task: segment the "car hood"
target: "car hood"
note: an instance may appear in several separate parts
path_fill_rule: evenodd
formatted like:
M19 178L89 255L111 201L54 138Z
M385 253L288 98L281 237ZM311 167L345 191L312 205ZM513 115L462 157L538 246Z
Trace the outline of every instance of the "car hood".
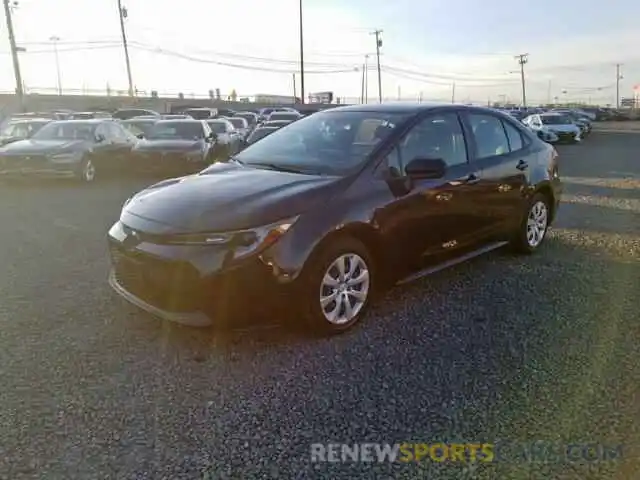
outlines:
M1 153L9 154L22 155L52 154L84 151L91 148L91 142L82 140L28 140L21 140L7 144L2 148Z
M342 177L316 176L245 167L230 162L211 166L206 173L163 181L135 195L122 211L121 222L150 233L163 234L230 231L261 226L294 216L326 200L338 190L347 179Z
M169 139L167 140L142 140L138 142L134 148L135 151L149 152L164 151L187 151L196 150L202 148L203 144L202 140L189 140Z

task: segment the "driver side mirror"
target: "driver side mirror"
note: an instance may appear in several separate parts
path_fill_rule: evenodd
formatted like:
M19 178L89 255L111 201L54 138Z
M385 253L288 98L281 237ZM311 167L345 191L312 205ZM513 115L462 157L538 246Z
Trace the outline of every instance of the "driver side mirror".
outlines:
M136 138L140 139L144 139L144 133L140 133L136 135Z
M435 158L416 158L411 160L405 168L406 175L413 179L438 179L444 177L446 172L447 166L443 159Z
M101 143L105 141L106 139L104 135L102 134L96 134L95 137L95 142L97 143Z

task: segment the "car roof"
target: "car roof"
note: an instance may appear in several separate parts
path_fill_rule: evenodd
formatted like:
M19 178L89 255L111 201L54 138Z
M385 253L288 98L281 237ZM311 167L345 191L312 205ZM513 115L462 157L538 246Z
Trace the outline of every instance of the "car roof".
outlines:
M147 117L133 117L135 118L125 119L127 120L122 120L121 123L132 123L136 122L141 123L139 122L148 123L157 123L159 120L157 118Z
M9 121L8 123L12 124L16 124L31 123L36 122L40 123L41 122L45 122L47 123L52 122L52 119L44 118L33 117L31 118L22 118L10 120Z
M97 124L109 122L116 123L113 118L89 118L85 119L62 120L55 120L54 123L62 123L83 124Z
M561 112L556 111L552 112L546 112L538 115L543 116L564 116L563 113L565 112Z
M456 110L465 110L492 113L498 112L498 110L481 106L454 104L443 102L395 102L391 103L373 104L343 106L321 110L318 114L324 111L342 111L365 112L388 113L404 113L415 114L435 109Z
M157 123L202 123L202 120L190 118L177 118L175 119L160 119L155 122Z

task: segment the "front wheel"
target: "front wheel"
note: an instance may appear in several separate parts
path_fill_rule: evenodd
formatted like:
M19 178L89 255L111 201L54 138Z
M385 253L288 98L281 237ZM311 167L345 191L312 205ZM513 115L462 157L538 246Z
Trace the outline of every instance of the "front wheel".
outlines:
M549 225L550 213L550 209L549 200L543 194L536 194L529 203L527 211L520 225L511 242L511 247L516 251L522 253L532 253L540 247L546 237Z
M310 264L302 274L300 281L302 306L304 315L314 328L325 333L340 333L346 331L363 318L371 303L375 278L374 263L366 246L352 237L341 237L322 249L319 254L310 260Z
M81 163L79 170L77 175L79 180L85 183L92 183L95 179L96 173L96 169L94 163L89 159L84 159Z

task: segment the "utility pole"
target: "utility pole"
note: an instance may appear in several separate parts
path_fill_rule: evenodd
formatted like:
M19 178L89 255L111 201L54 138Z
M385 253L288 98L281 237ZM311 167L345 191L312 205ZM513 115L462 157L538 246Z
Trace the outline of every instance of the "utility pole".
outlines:
M118 4L118 8L120 20L121 31L127 71L129 87L129 96L132 97L134 96L134 90L131 70L130 59L128 50L128 46L126 33L124 21L127 17L128 13L126 8L122 6L122 0L117 0Z
M304 57L303 22L303 9L302 0L299 0L299 32L300 54L300 77L301 103L304 104L305 102L305 92L304 61Z
M452 96L451 103L455 103L455 94L456 86L455 82L453 82L452 87Z
M365 80L367 64L365 59L365 64L364 62L362 66L361 85L361 90L360 103L363 104L365 103Z
M528 54L521 54L514 57L518 60L520 67L522 90L522 105L525 109L527 105L526 102L526 86L525 81L524 66L528 61Z
M21 109L24 109L24 93L23 82L20 69L18 54L18 49L16 43L12 20L12 16L11 7L8 0L3 0L6 21L12 57L16 87L16 91Z
M381 30L375 30L371 35L375 35L376 43L377 68L378 78L378 84L379 102L382 103L382 92L381 77L380 54L380 48L382 45L382 40L380 36L383 31Z
M297 102L296 82L296 77L294 72L292 75L293 95L293 104L295 105Z
M622 79L622 75L620 74L620 70L621 64L616 64L616 108L620 109L620 80Z
M364 86L364 103L367 104L368 102L368 70L369 72L368 64L369 54L365 55L365 65Z
M59 59L58 48L58 41L60 41L60 38L56 36L52 36L49 40L53 42L55 59L56 66L57 80L57 85L58 95L62 96L62 91L61 76Z

